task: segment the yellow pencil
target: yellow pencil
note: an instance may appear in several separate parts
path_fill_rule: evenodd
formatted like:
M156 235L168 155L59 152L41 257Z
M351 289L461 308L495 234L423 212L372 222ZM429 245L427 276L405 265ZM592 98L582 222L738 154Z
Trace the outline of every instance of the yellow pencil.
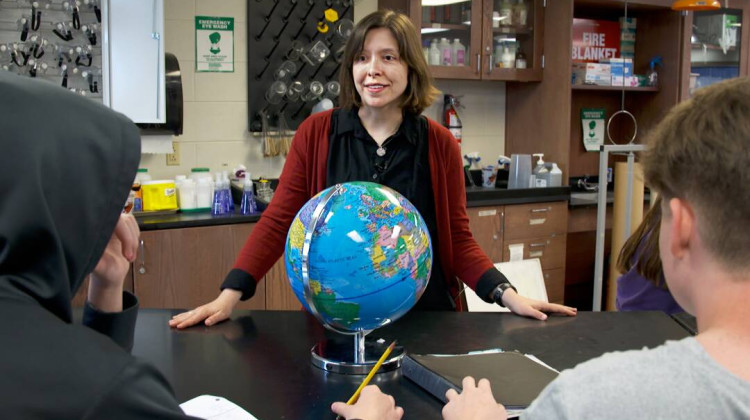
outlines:
M366 387L370 381L387 358L395 347L396 341L393 341L388 347L380 358L365 378L361 384L352 396L347 402L347 405L351 405L355 403L364 387Z

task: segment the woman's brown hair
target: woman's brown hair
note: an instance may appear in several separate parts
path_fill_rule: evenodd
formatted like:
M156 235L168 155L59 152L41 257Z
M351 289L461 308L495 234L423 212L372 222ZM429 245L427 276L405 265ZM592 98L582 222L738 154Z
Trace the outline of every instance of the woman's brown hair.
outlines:
M412 113L420 114L425 108L429 107L440 93L434 86L421 47L417 31L410 19L405 15L389 10L379 10L368 15L358 22L346 45L339 75L341 90L339 98L340 105L345 108L360 107L362 103L361 98L355 88L352 71L354 60L362 51L367 33L372 29L381 28L386 28L390 30L398 43L400 58L408 66L408 81L406 89L402 96L400 107Z
M661 198L657 197L651 208L647 212L643 220L636 230L626 241L622 248L617 261L617 268L621 273L625 273L631 270L635 264L637 273L655 285L661 287L666 288L666 284L663 280L663 274L659 250L659 234L661 218Z

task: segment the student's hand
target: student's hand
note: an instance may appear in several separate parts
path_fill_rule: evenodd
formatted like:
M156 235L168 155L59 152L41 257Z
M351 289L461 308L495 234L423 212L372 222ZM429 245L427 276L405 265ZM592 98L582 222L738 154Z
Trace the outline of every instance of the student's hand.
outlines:
M446 398L449 402L443 407L442 414L444 420L505 420L507 417L507 413L503 405L496 402L491 391L490 382L486 379L481 379L476 385L474 378L468 376L463 379L462 384L463 391L459 395L455 390L451 389L446 392Z
M204 320L205 326L210 326L229 318L234 307L240 300L242 293L237 290L227 288L223 290L216 299L209 303L198 307L190 311L173 316L169 322L169 326L180 329L192 326Z
M507 289L502 296L502 301L505 306L515 314L527 317L534 318L541 320L547 320L547 315L543 312L552 313L557 313L568 316L575 316L577 313L577 309L572 307L530 299L517 294L513 289Z
M396 406L394 398L392 396L382 393L377 385L369 385L363 389L356 403L352 405L348 405L343 402L334 402L331 407L331 410L338 415L346 419L387 420L397 420L401 419L404 413L403 408Z
M104 312L117 312L122 311L122 295L124 280L128 272L130 265L136 258L140 232L138 225L134 217L129 214L121 214L111 238L94 270L91 274L88 293L88 302L97 309Z

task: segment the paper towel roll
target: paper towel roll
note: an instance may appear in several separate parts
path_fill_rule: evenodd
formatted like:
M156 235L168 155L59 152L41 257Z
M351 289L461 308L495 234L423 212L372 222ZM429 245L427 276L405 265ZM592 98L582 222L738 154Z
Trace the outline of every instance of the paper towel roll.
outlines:
M630 235L639 225L643 218L644 194L644 188L642 166L638 163L634 163L632 177L633 183L630 224L630 232L625 232L625 226L627 185L629 176L626 162L616 162L615 167L615 191L613 207L612 236L606 304L606 310L611 311L616 310L617 279L621 274L617 269L617 259L624 243Z

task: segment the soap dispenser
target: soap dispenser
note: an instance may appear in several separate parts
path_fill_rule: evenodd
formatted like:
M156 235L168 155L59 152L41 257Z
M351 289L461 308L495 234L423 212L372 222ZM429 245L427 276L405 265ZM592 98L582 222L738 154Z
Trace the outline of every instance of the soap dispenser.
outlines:
M549 172L545 166L543 159L544 154L538 153L532 156L539 156L535 167L532 172L535 182L534 186L538 188L541 187L547 187L548 182L548 178Z

